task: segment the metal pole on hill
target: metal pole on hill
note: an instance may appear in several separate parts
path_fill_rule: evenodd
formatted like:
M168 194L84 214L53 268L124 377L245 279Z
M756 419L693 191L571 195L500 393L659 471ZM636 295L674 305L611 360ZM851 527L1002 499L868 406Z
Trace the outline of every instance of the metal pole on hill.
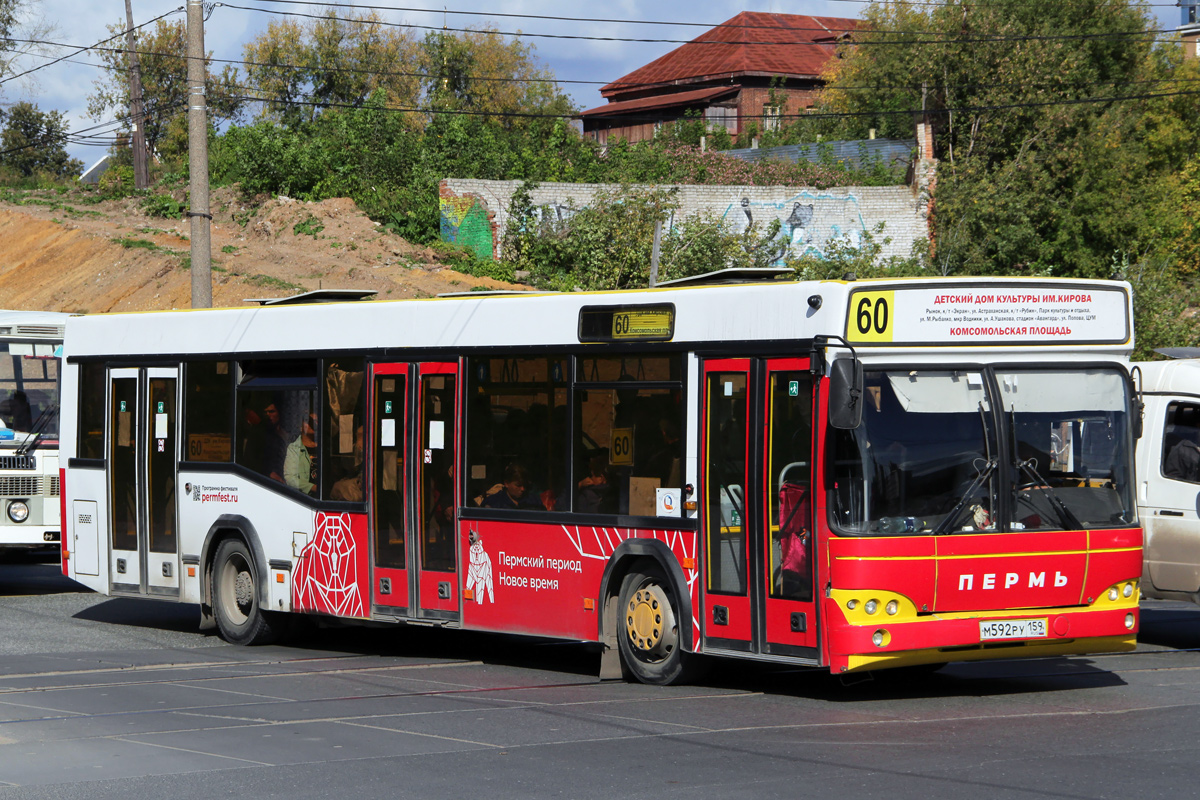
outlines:
M130 75L130 110L132 125L132 149L135 189L148 189L149 181L144 126L143 92L140 77L140 67L139 58L136 48L131 0L125 0L127 23L126 37L128 66Z
M209 189L205 85L206 73L203 26L204 22L203 0L187 0L187 77L189 89L188 122L189 168L191 266L191 295L193 308L212 308L211 262L211 214L209 210Z

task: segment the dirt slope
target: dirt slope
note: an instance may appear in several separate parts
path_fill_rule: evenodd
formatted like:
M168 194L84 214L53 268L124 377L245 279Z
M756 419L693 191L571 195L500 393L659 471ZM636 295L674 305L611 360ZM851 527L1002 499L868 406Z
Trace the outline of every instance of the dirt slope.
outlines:
M107 201L99 204L82 204L70 194L35 193L10 197L20 202L0 202L0 308L94 313L188 308L191 304L189 222L145 216L136 200ZM500 289L523 288L494 280L466 275L442 267L431 250L413 245L377 227L347 198L308 203L281 197L250 205L230 189L222 189L212 195L213 306L244 306L246 298L279 297L319 288L357 288L378 290L377 300L422 297L477 288Z

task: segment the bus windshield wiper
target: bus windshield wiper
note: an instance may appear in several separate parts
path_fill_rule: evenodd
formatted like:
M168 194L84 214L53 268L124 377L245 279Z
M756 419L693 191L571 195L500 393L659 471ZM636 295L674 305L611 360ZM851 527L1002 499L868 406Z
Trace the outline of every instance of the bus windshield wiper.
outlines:
M932 531L932 535L940 535L953 527L968 501L992 474L998 466L997 460L989 458L974 480L962 495L952 510Z
M1055 511L1064 530L1081 530L1083 526L1078 519L1062 501L1053 489L1037 471L1033 459L1023 461L1019 459L1013 465L1020 471L1024 471L1032 480L1036 488L1043 494L1051 508Z
M17 455L26 455L36 450L50 421L58 414L58 404L54 403L45 408L31 427L29 434L17 451Z

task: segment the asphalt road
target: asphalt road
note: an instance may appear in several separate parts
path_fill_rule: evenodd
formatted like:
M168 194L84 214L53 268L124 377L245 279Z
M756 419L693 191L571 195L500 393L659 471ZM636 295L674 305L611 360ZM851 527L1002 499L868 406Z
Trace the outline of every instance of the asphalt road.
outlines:
M78 591L49 564L0 562L0 797L66 798L357 797L470 798L758 798L771 797L906 798L1109 798L1195 796L1200 745L1200 609L1183 604L1147 603L1143 615L1142 646L1133 654L953 665L925 678L894 675L847 684L826 674L725 662L697 685L664 688L596 681L597 656L585 646L428 629L360 628L307 631L286 647L236 648L196 629L196 609L162 602L112 599Z

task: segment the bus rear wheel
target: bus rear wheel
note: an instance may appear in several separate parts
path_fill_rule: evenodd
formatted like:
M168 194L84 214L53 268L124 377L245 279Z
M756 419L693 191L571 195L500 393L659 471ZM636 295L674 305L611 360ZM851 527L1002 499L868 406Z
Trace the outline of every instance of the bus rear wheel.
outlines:
M622 583L619 608L618 639L622 660L628 672L640 682L653 685L666 685L682 682L686 676L688 655L681 649L677 607L678 603L671 585L657 565L645 564L627 574Z
M245 544L240 539L226 539L217 548L212 574L212 600L214 614L221 637L232 644L243 645L267 644L278 638L279 632L269 615L260 608L258 600L258 578L253 558Z

